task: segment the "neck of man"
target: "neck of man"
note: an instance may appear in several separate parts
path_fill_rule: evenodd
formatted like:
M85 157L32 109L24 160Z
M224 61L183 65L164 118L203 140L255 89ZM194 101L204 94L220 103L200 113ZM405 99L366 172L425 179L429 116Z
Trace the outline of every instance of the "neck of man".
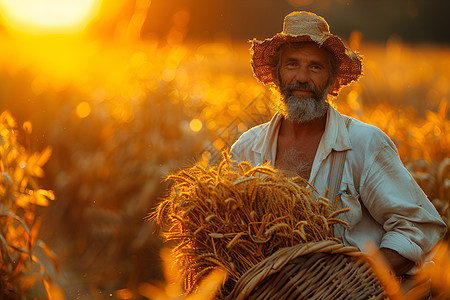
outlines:
M326 122L327 118L327 114L325 114L321 117L305 123L301 123L295 122L286 118L283 118L279 132L279 136L284 137L290 137L298 141L304 141L313 136L322 135L325 130Z

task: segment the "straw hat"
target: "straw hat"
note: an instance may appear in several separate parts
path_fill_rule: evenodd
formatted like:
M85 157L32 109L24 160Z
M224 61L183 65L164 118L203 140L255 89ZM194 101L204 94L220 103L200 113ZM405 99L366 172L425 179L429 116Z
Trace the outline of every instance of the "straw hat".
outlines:
M347 85L356 80L361 76L362 70L362 58L360 55L346 47L340 38L330 33L328 23L321 17L309 12L301 11L299 12L293 12L287 15L284 20L283 31L270 38L260 41L253 39L250 51L252 59L251 62L255 76L265 84L275 84L275 80L273 76L273 66L270 64L281 45L287 42L311 41L326 48L336 59L338 63L336 78L333 89L329 94L336 95L342 87Z

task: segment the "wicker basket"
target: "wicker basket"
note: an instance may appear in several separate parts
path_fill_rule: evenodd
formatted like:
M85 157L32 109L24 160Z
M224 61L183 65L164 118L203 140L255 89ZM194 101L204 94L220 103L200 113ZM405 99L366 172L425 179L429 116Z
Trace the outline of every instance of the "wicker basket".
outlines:
M347 247L342 244L332 241L321 241L284 248L279 250L249 270L239 279L231 293L224 299L334 299L388 299L378 279L373 272L365 254L353 247Z

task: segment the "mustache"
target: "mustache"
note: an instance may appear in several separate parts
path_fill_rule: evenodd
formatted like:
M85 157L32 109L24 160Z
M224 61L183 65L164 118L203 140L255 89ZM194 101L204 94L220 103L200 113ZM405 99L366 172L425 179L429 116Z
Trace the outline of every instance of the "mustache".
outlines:
M300 82L295 82L295 83L288 85L285 87L291 90L298 89L303 89L308 91L315 92L315 88L310 84L306 82L302 83Z
M289 84L282 88L282 93L287 96L291 96L292 95L292 91L298 89L302 89L308 91L313 92L315 97L314 98L320 94L320 91L314 87L314 86L307 82L294 82L296 83Z

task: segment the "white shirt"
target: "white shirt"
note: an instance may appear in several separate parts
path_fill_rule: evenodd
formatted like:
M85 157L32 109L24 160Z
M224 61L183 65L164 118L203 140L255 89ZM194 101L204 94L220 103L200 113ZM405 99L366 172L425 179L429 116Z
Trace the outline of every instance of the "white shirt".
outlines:
M331 163L330 154L332 150L341 151L348 150L339 191L343 193L338 208L349 207L351 211L337 216L350 224L348 228L339 225L335 227L335 234L345 245L357 247L363 251L369 239L378 246L393 249L403 256L419 265L423 263L425 254L429 252L445 234L446 226L434 207L403 165L392 141L378 128L353 119L348 129L345 124L345 117L330 106L327 116L326 128L317 150L312 167L309 182L318 190L319 194L324 195ZM273 165L276 157L278 134L282 119L282 115L276 114L270 122L254 127L243 134L234 144L231 149L232 158L237 161L247 161L256 166L268 161Z

